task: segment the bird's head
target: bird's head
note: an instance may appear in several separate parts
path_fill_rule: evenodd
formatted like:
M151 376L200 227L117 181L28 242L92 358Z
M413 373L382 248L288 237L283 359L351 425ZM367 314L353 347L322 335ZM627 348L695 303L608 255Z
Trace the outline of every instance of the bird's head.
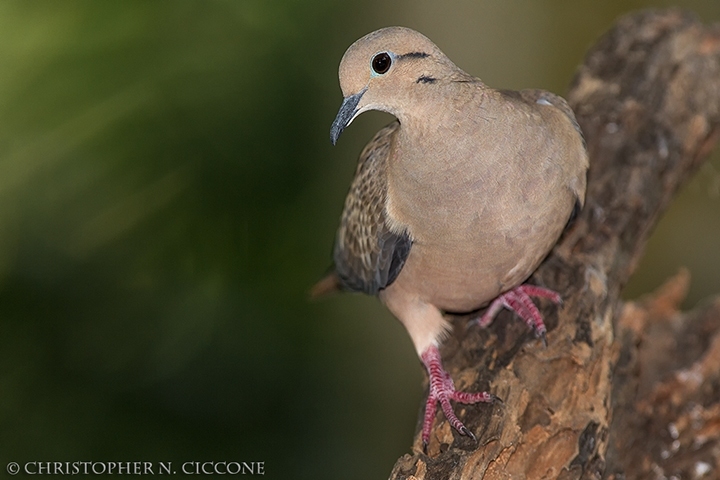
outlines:
M422 93L422 84L429 84L437 82L460 70L427 37L411 29L402 27L389 27L372 32L353 43L344 54L339 66L339 80L344 99L339 111L331 127L331 140L334 145L342 132L359 114L369 110L377 110L387 112L401 118L403 106L412 97Z

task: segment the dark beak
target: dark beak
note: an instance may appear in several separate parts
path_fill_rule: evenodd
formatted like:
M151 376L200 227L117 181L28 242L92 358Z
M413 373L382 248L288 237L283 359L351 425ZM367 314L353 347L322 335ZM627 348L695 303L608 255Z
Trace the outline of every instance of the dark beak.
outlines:
M348 96L344 99L337 115L331 126L330 137L332 144L335 145L340 135L354 117L357 112L357 106L366 89L364 89L356 94Z

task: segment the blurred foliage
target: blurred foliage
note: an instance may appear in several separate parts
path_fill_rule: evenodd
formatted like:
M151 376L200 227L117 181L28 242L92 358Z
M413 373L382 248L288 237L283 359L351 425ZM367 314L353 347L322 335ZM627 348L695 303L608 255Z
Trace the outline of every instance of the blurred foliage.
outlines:
M334 150L328 142L329 125L341 100L335 72L342 53L359 36L382 26L399 23L425 32L462 67L498 87L545 87L562 93L583 53L618 15L650 2L471 1L437 2L333 2L329 0L28 2L0 0L0 340L0 462L101 460L126 461L265 461L268 478L385 478L395 459L409 449L422 395L420 367L406 333L374 299L347 295L312 304L306 300L307 289L327 268L334 230L358 151L388 116L370 113L357 120ZM645 268L631 286L637 294L660 283L682 263L697 276L691 300L720 291L717 240L720 228L717 160L687 190L651 243ZM720 18L716 0L683 2L709 21Z

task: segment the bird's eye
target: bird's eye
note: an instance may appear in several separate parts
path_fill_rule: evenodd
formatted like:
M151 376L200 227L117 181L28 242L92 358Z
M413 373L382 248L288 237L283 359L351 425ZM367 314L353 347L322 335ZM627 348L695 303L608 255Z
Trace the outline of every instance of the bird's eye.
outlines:
M378 74L382 74L386 73L389 69L392 63L391 56L387 53L383 52L378 54L374 56L371 63L373 71Z

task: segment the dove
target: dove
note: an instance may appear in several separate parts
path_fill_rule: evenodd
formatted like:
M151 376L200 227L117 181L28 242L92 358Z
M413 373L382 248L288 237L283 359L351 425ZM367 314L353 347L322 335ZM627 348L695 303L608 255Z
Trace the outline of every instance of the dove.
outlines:
M546 327L532 297L542 297L561 304L561 295L549 289L525 283L558 241L567 224L584 205L588 159L582 133L570 106L559 96L543 90L495 90L459 68L427 37L407 27L387 27L368 34L350 46L340 61L339 80L344 99L330 130L333 145L342 133L361 113L374 109L392 114L396 120L378 132L362 151L343 209L333 251L334 270L312 289L315 295L338 289L376 296L405 327L427 372L429 388L422 425L423 448L428 446L438 403L450 425L462 435L476 437L456 415L450 402L469 404L499 400L491 392L459 392L442 364L439 347L451 327L445 314L486 310L477 323L486 327L503 307L514 312L545 341Z

